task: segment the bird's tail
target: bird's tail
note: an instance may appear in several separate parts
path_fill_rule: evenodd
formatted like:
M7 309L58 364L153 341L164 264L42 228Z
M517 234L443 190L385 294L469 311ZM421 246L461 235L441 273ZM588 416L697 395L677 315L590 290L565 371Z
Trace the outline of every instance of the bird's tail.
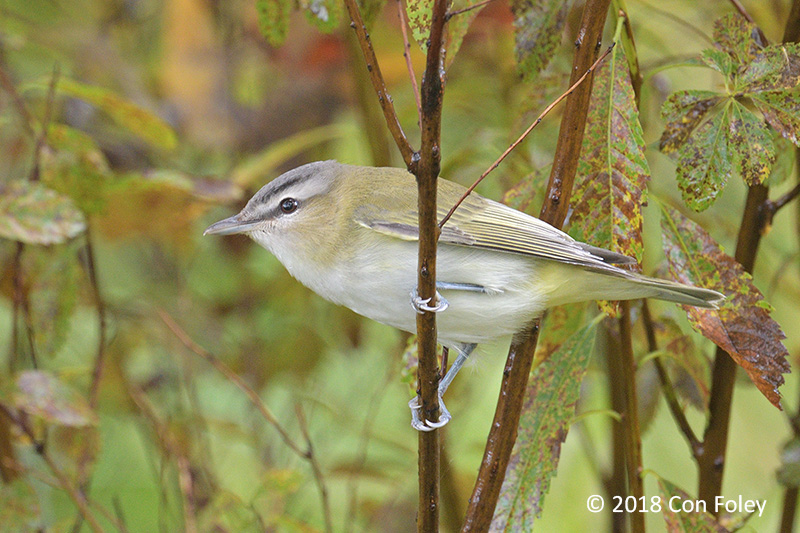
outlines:
M706 308L716 309L725 298L723 294L713 290L682 284L670 281L635 275L633 281L644 293L641 297L646 297L699 307Z

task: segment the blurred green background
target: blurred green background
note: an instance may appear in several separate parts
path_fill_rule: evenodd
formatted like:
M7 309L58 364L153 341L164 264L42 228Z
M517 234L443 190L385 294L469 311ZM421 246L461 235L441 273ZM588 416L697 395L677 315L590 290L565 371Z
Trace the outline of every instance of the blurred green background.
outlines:
M254 389L295 441L304 442L296 410L299 404L328 490L336 531L414 531L416 502L416 434L409 426L410 378L404 377L407 336L323 301L291 278L275 258L243 237L201 237L205 226L238 210L254 191L283 171L308 161L332 158L352 164L403 164L388 138L349 27L344 23L324 35L295 12L285 45L272 48L260 34L253 0L3 0L0 4L0 63L32 115L41 121L48 106L47 88L57 66L59 78L105 89L113 98L106 108L60 91L51 102L53 121L88 135L88 145L52 144L43 155L42 177L64 190L80 190L91 236L100 291L107 315L105 362L93 430L47 429L48 450L65 472L74 473L91 440L91 498L133 531L219 530L236 531L317 531L324 527L319 494L309 463L290 450L239 389L184 345L164 320L172 320L196 343L230 367ZM512 17L507 2L498 0L478 14L449 70L442 132L443 176L469 185L566 85L578 10L571 9L563 42L545 75L530 83L519 78L514 61ZM659 3L631 1L629 7L645 81L640 108L652 173L651 195L680 203L672 161L656 150L663 125L658 112L665 97L676 89L718 88L721 79L709 70L684 65L709 45L713 21L731 10L729 3L665 0ZM90 383L99 334L96 304L84 260L85 236L62 245L24 248L25 286L31 299L37 364L83 395ZM776 479L782 446L792 436L787 420L741 375L735 395L724 496L767 500L765 516L751 518L745 530L776 530L784 487ZM443 522L446 531L458 524L466 505L494 411L506 346L484 346L447 395L454 418L444 432ZM609 416L590 413L571 428L540 524L541 531L602 531L609 527L608 513L592 514L585 508L588 496L604 493L596 470L609 466ZM800 342L797 209L782 210L764 241L754 277L788 336L785 344L794 358ZM76 522L76 507L22 435L14 435L19 461L31 469L28 488L3 488L7 528L70 531ZM647 407L643 465L693 493L697 474L687 446L662 403L650 362L640 367L642 405ZM402 40L395 2L387 3L370 32L402 124L417 145L416 108L402 53ZM482 185L481 192L498 200L516 181L540 168L546 177L559 121L558 110ZM0 365L6 387L15 372L31 367L30 349L13 344L15 242L0 239ZM0 184L28 178L35 148L7 91L0 94ZM693 217L731 252L742 211L745 186L735 180L711 209ZM743 2L770 39L780 41L789 1ZM606 409L608 393L603 361L595 361L584 383L579 412ZM169 125L176 137L153 139L152 130L109 113L123 104L136 105ZM645 272L663 269L657 206L646 209ZM782 390L789 413L797 410L797 378L790 374ZM656 311L684 322L680 309L659 302ZM705 425L701 411L686 408L697 432ZM650 531L664 530L661 515L647 516ZM647 495L658 495L655 476L645 475ZM423 55L412 42L412 60L421 74ZM795 185L791 179L773 185L775 196ZM708 340L693 337L707 357L714 351ZM537 213L541 195L527 209Z

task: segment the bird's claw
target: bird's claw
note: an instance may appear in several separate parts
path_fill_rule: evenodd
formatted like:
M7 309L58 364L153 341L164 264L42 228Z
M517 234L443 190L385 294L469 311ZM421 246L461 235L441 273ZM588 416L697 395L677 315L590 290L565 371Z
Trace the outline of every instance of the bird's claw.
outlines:
M419 295L416 288L411 292L411 304L412 306L418 314L422 314L427 311L432 312L441 312L445 310L449 307L449 303L437 290L435 297L437 303L434 306L428 305L433 298L422 299Z
M451 420L452 416L446 408L440 395L439 399L439 406L440 414L438 422L433 422L423 419L420 414L421 410L421 404L418 396L415 396L408 404L411 409L412 415L411 425L415 430L428 432L442 427L445 425Z

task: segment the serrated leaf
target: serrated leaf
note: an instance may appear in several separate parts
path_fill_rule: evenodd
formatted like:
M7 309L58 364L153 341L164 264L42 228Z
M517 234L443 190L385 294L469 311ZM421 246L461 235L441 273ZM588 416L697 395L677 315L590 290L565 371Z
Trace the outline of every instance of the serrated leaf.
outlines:
M84 216L70 199L38 183L23 181L0 183L0 237L29 244L48 245L60 243L72 238L84 231L86 227Z
M266 38L270 45L278 47L284 43L288 34L289 21L292 9L292 2L289 0L256 0L256 7L258 15L258 24L261 34Z
M727 78L732 78L737 71L739 66L729 54L721 50L714 48L701 51L701 58L706 65L720 72Z
M683 144L678 151L677 180L683 199L687 206L698 212L705 210L715 201L718 194L724 188L732 173L732 163L729 155L728 136L728 106L724 110L698 127L688 141Z
M771 91L751 94L750 97L769 124L785 138L800 147L800 91L794 91Z
M800 79L800 43L786 43L785 44L769 46L754 57L752 61L746 64L738 82L741 91L746 94L776 90L790 90L796 88Z
M423 52L427 53L429 39L432 21L433 0L407 0L406 5L406 11L412 36ZM446 66L452 63L461 44L471 22L485 6L481 5L475 8L467 10L452 17L445 25L445 34ZM481 2L477 0L453 0L448 9L449 12L464 10Z
M586 303L577 303L558 306L550 309L544 317L540 328L541 332L537 344L534 364L547 359L571 337L585 323L586 311L588 307Z
M665 102L661 110L662 116L667 123L660 141L660 150L667 154L677 151L704 120L708 114L723 98L717 93L709 91L696 91L679 91L672 94Z
M541 193L546 182L546 178L540 168L524 176L514 185L504 193L501 202L520 211L526 211L538 193Z
M592 353L598 319L574 334L550 357L537 366L529 383L518 436L506 473L490 530L495 532L504 531L531 531L536 517L541 513L544 497L549 489L550 481L556 470L562 444L566 438L579 396L581 382L587 368Z
M748 185L758 185L765 181L769 176L776 157L772 135L762 120L737 101L731 100L729 104L731 108L730 115L728 140L732 162L742 177Z
M16 386L13 396L13 404L19 410L53 424L66 426L79 427L97 424L96 417L82 396L64 384L54 375L44 371L25 371L16 376Z
M324 33L331 33L338 27L342 17L342 2L335 0L300 0L300 6L305 13L307 20Z
M761 43L756 25L748 21L738 13L730 13L714 22L713 40L716 48L728 54L737 64L744 64L750 62L767 43Z
M425 53L427 50L427 41L429 37L432 20L432 16L433 0L407 0L406 5L406 9L409 27L413 38Z
M525 80L529 81L535 78L547 65L561 42L564 25L571 2L560 0L512 0L511 7L514 17L515 39L515 53L518 70Z
M579 240L632 257L641 262L643 249L641 208L646 200L646 187L650 177L649 167L644 154L645 145L623 46L615 47L612 57L600 66L595 75L578 171L578 179L571 201L573 209L570 225L571 234Z
M788 352L781 342L785 337L780 327L770 316L768 307L761 293L754 285L751 277L738 262L726 254L705 230L672 208L662 206L662 232L664 248L670 267L671 277L680 282L714 289L724 293L727 297L718 310L702 309L685 305L691 325L729 354L747 373L756 386L775 406L780 408L780 396L778 389L784 382L783 373L790 372L790 366L786 359Z
M717 522L712 514L706 510L696 510L692 512L682 512L682 502L698 502L696 498L690 497L687 493L663 478L659 478L659 485L662 501L661 505L668 532L673 533L728 533L727 529Z
M177 144L177 138L172 128L163 120L155 114L133 103L127 99L105 88L85 84L77 81L62 77L57 81L57 90L62 93L87 102L102 110L116 123L152 145L167 150L173 149Z

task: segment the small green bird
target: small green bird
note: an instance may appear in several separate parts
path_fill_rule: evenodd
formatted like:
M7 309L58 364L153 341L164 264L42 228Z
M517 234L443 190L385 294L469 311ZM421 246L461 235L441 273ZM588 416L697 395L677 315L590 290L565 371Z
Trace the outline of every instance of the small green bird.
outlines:
M635 263L635 259L579 242L543 221L474 193L468 196L442 229L437 252L437 305L420 299L416 293L418 241L417 185L414 176L403 169L344 165L332 160L307 164L283 174L260 189L239 213L209 226L203 234L245 234L275 255L293 276L322 297L372 319L408 332L416 332L416 313L424 310L439 311L437 322L439 342L460 354L439 385L439 399L477 344L521 333L526 324L552 306L591 300L621 300L652 298L712 309L725 297L716 291L645 277L614 265ZM443 179L438 180L439 219L464 194L465 187ZM413 428L426 431L446 424L451 416L441 401L439 422L421 420L417 398L411 401Z

